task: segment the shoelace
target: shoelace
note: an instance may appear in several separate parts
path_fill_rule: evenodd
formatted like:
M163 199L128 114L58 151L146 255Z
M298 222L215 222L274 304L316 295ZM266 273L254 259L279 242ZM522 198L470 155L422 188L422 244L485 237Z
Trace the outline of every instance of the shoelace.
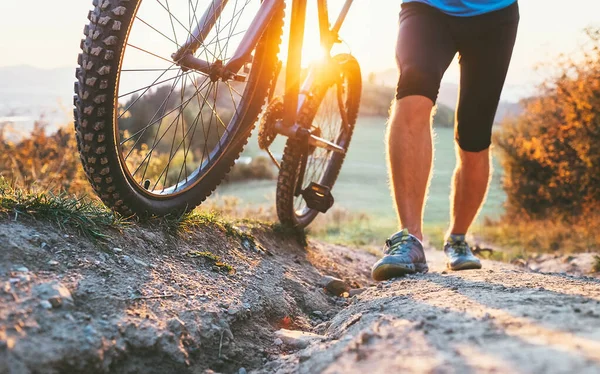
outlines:
M389 255L394 255L398 254L405 255L409 253L410 252L410 248L404 244L407 244L411 239L411 237L407 235L403 236L402 236L394 243L389 239L386 240L386 245L391 249L387 250Z
M450 244L454 250L455 253L462 256L463 255L467 255L470 249L468 245L465 241L458 241Z

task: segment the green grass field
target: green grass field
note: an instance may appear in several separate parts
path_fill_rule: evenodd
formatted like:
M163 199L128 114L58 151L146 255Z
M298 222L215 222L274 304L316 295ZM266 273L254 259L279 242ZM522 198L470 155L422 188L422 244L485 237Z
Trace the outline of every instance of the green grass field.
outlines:
M347 157L338 180L333 190L337 206L356 212L364 212L370 216L371 225L383 230L393 231L397 222L390 195L386 167L384 137L386 119L382 117L361 117L358 122ZM434 172L425 213L425 225L431 229L444 227L447 223L449 216L449 198L451 177L455 164L453 129L437 128L435 132L435 150ZM213 200L223 196L234 196L240 198L244 204L274 204L276 181L252 181L219 186ZM485 215L495 219L503 212L502 206L505 196L500 184L501 172L495 159L495 171L486 203L479 218L480 223ZM255 156L261 154L254 135L244 152L244 156ZM284 138L279 138L272 148L274 153L281 154Z

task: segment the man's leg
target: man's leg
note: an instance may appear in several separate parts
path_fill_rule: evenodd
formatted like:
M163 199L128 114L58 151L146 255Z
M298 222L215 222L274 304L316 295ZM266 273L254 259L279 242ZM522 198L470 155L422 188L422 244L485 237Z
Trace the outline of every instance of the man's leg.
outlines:
M383 280L414 272L424 272L428 270L422 243L422 228L423 208L431 170L432 158L431 111L436 100L442 76L456 53L454 41L446 25L447 16L435 9L424 4L411 2L403 4L400 16L400 26L396 54L400 75L395 102L388 127L387 142L387 152L392 192L402 230L387 240L384 249L384 257L375 263L372 269L372 275L375 280Z
M453 175L451 205L451 217L450 234L466 234L470 226L477 214L485 198L490 178L490 153L489 148L478 152L468 152L457 147L457 165Z
M511 58L519 20L518 4L516 3L507 8L480 16L456 20L458 32L461 74L459 101L457 109L456 140L459 149L457 166L454 174L451 213L452 220L444 250L448 257L448 267L453 270L473 269L481 268L481 262L474 256L465 240L465 235L484 201L490 177L490 147L493 122Z
M412 235L416 236L419 240L423 240L422 227L424 204L432 167L432 136L430 120L433 104L430 98L422 96L408 96L395 101L388 126L387 139L387 155L392 194L395 204L401 228L407 228Z

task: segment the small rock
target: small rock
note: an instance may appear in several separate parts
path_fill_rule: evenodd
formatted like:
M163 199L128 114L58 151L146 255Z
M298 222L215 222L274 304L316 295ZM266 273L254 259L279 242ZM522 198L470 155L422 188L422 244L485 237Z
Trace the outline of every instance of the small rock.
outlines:
M290 330L285 329L281 329L277 331L274 334L286 344L295 348L300 349L306 348L308 346L313 342L322 340L327 337L320 335L307 332Z
M283 340L279 338L276 338L274 341L274 345L279 346L283 344Z
M115 247L115 248L112 249L114 253L119 253L123 252L123 249Z
M243 303L243 305L242 305L244 309L249 309L247 310L251 309L251 305L248 303Z
M449 273L445 270L440 273L443 275L447 274Z
M58 262L54 260L52 260L48 262L48 265L53 266L59 265L58 264Z
M20 278L10 278L9 281L10 284L15 284L20 282Z
M306 350L304 351L302 351L299 356L299 360L300 362L304 362L310 359L311 357L311 353Z
M340 296L351 289L343 280L330 276L323 276L319 282L320 286L326 289L330 293L336 296Z
M84 329L84 333L88 335L96 335L97 333L97 332L92 325L87 325Z
M232 306L232 307L229 308L227 312L229 313L227 314L234 316L232 315L236 315L239 311L238 308L236 308Z
M42 242L40 246L40 248L46 250L44 249L49 249L50 246L45 242Z
M122 259L126 264L130 265L134 265L135 263L131 257L127 255L123 255L122 258Z
M26 267L22 266L21 267L17 267L15 270L15 271L20 272L27 272L30 270Z
M133 257L133 262L138 265L145 267L149 267L149 265L145 262L141 260L134 258Z
M247 372L245 368L243 367L242 367L238 370L238 374L247 374Z
M316 316L321 317L323 316L323 312L316 310L318 311L313 311L312 314Z
M47 300L43 300L40 302L40 306L44 309L50 309L52 308L52 304Z
M57 308L61 306L62 306L62 298L59 296L53 296L47 299L49 300L47 300L51 305L52 307Z
M357 289L350 289L349 294L350 298L351 297L358 295L362 293L367 290L364 288L359 288Z
M42 283L34 288L34 293L39 297L48 301L52 306L56 308L65 305L71 305L73 301L70 291L65 286L60 283L56 281L46 283Z

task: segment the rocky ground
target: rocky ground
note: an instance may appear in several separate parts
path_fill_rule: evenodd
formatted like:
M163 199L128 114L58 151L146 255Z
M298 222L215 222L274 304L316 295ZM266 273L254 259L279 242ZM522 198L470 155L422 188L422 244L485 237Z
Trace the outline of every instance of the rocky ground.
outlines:
M0 220L0 373L254 373L449 372L515 372L536 373L559 372L600 372L600 280L589 277L531 271L527 268L485 261L483 270L457 273L444 271L442 253L428 250L431 273L375 284L369 278L369 267L376 258L368 253L312 241L305 246L296 236L278 233L265 225L243 225L226 229L212 223L189 234L174 235L159 227L130 225L121 232L110 232L106 241L94 241L41 222Z

